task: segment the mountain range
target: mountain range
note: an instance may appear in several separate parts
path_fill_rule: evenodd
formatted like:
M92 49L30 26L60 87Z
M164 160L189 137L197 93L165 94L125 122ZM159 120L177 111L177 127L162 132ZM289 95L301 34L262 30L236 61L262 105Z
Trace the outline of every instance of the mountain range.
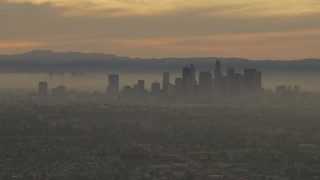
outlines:
M45 50L35 50L23 54L5 55L0 55L0 72L37 72L60 71L73 71L96 72L103 72L107 71L120 72L141 72L180 71L182 66L193 64L200 70L213 70L214 65L217 60L221 61L224 68L232 68L239 70L246 68L255 68L263 71L274 72L309 72L316 73L320 72L320 59L312 59L292 60L288 61L284 60L252 60L240 58L199 57L189 58L172 58L150 59L146 59L123 57L111 54L95 53L65 52L67 53L56 52Z

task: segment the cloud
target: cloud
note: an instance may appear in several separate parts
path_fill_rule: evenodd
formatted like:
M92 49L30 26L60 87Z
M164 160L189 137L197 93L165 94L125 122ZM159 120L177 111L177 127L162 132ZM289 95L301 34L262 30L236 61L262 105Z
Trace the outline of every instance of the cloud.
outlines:
M285 16L307 14L320 12L320 1L316 0L236 0L230 0L226 1L216 0L187 0L189 1L181 0L75 0L5 0L5 2L12 3L31 3L39 5L40 4L47 4L64 9L61 15L70 16L91 16L95 17L116 16L148 15L150 16L159 15L165 15L190 9L204 9L203 14L205 16L218 16L239 17L262 16Z
M44 44L42 42L30 41L0 41L0 49L3 50L11 50L13 49L15 51L18 49L22 50L27 49L38 47Z
M37 39L33 42L26 41L24 42L0 42L0 47L15 48L22 50L42 49L49 49L57 51L71 51L94 52L109 52L124 56L150 58L153 57L168 57L172 56L179 57L196 57L200 56L233 57L241 57L259 60L262 59L300 59L310 57L319 57L318 48L320 45L320 29L314 29L312 30L307 30L283 32L263 33L239 34L202 35L194 36L177 37L155 38L115 38L100 36L88 36L84 35L70 36L60 36L43 39Z

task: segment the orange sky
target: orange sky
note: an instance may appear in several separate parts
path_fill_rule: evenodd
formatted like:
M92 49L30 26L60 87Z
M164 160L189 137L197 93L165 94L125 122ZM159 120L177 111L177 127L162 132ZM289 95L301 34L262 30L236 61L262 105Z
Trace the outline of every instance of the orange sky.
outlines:
M18 53L35 49L48 49L56 51L76 51L114 53L122 56L139 57L197 57L201 56L230 57L240 57L254 59L287 59L320 58L320 0L231 0L226 1L216 0L89 0L0 0L0 54Z

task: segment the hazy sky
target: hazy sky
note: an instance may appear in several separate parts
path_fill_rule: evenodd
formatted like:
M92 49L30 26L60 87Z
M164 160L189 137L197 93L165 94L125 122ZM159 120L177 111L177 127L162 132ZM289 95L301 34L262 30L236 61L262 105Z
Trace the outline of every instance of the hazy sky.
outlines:
M3 54L23 52L35 49L48 49L56 51L76 51L113 53L118 55L134 57L196 57L201 56L230 57L241 57L253 59L283 59L320 58L320 0L0 0L0 53Z

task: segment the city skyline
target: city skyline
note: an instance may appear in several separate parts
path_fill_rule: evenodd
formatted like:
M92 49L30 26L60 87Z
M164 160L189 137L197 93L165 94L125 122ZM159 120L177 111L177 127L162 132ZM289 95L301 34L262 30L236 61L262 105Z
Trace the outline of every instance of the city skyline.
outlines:
M243 70L243 74L235 72L235 69L231 68L227 68L226 73L222 73L222 68L221 61L217 59L213 72L209 70L207 71L198 71L196 67L192 64L182 67L181 76L174 79L174 83L171 83L170 72L163 72L162 77L162 82L156 81L152 81L149 91L146 89L145 80L143 79L139 79L136 84L130 85L126 84L120 87L120 74L107 74L107 79L106 94L112 97L117 97L120 95L145 95L150 92L153 95L161 95L159 94L168 95L179 94L194 95L192 94L212 95L216 93L227 96L237 96L248 93L253 93L262 94L265 90L262 85L262 72L255 69L250 69L246 68ZM39 82L38 93L41 97L48 95L48 82L41 81ZM60 96L66 93L66 86L62 85L52 89L52 96L56 95ZM78 75L83 76L85 73L72 72L70 77L78 77ZM49 79L53 78L53 72L49 72ZM278 90L278 85L275 89ZM72 93L76 92L74 89ZM64 73L60 75L64 76ZM99 92L96 89L95 92Z
M105 0L81 1L59 0L5 0L0 2L0 20L2 24L0 31L0 54L10 54L24 52L35 49L47 49L64 52L69 51L115 53L123 56L147 58L176 57L239 57L257 60L268 59L282 59L286 60L310 58L320 58L319 50L320 44L320 26L318 22L320 15L320 2L316 0L293 0L289 1L261 0L254 1L242 0L221 1L213 0L190 1L186 2L180 0L166 1L155 1L151 0L137 1ZM23 31L15 31L20 28Z

